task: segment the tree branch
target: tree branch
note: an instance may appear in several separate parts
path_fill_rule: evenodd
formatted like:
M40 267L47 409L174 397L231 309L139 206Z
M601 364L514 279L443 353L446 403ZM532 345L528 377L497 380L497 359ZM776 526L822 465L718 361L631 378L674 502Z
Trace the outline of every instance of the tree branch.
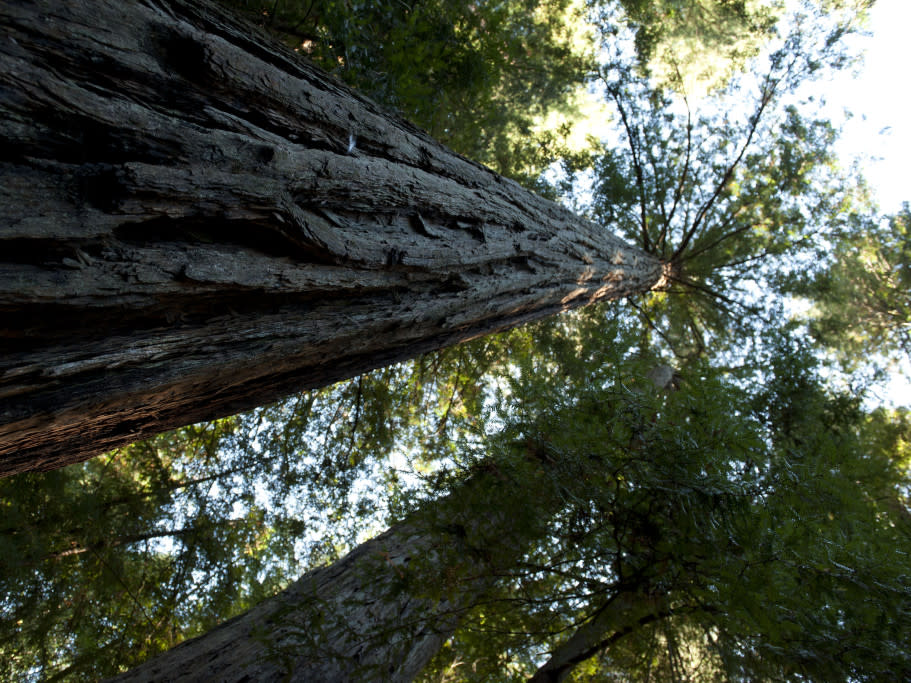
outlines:
M652 245L648 235L648 225L646 203L644 174L639 154L639 148L638 136L633 130L619 95L619 89L608 85L608 90L618 109L627 137L636 175L640 209L640 233L641 247L649 253Z
M763 113L775 94L775 87L771 77L767 77L766 82L758 108L751 120L747 136L736 157L728 167L709 198L698 211L689 230L687 231L671 257L672 261L680 258L692 239L698 232L702 222L717 200L732 177L743 158L756 132Z
M692 125L691 112L688 100L684 94L684 100L687 110L687 141L684 168L674 195L674 200L671 209L659 235L656 245L663 255L666 245L667 235L683 194L683 190L690 170L692 147Z
M600 652L638 628L654 621L670 616L674 612L668 607L658 607L662 599L634 592L625 592L612 597L593 614L567 641L556 648L547 662L529 679L530 683L556 683L565 679L575 666ZM609 637L603 636L609 632Z

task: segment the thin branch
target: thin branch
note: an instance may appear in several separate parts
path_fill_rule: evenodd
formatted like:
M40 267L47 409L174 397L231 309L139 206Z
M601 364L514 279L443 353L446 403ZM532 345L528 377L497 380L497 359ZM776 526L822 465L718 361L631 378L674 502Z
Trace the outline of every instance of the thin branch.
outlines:
M357 391L355 401L355 413L351 428L348 451L349 449L349 459L353 451L355 445L354 443L357 430L359 424L361 409L363 382L363 375L359 375L357 383Z
M770 256L771 252L767 249L760 253L734 261L721 264L716 267L717 272L726 268L733 268L764 259Z
M686 311L689 327L693 335L697 342L698 347L693 357L701 357L707 347L703 331L700 327L700 322L707 328L704 320L697 321L697 316L692 307L686 307Z
M759 123L766 108L772 100L775 90L771 77L767 77L766 86L763 91L759 106L752 118L747 136L738 154L734 160L727 168L721 179L717 184L713 193L698 211L689 230L687 230L683 238L671 257L672 261L679 259L701 226L702 222L717 200L732 177L734 172L738 167L751 143L758 128Z
M620 98L618 88L608 86L608 90L618 109L624 128L626 132L636 174L640 208L640 232L642 247L647 252L651 252L651 242L648 235L648 224L647 217L644 174L639 156L638 144L638 135L634 134L625 109Z
M608 601L592 615L588 621L582 625L570 639L553 651L551 659L540 668L530 680L530 683L547 683L560 681L579 664L604 651L629 634L648 624L679 615L701 612L716 613L717 610L709 606L687 606L675 608L668 607L640 617L632 623L615 630L609 636L600 639L590 631L597 630L597 620L614 602ZM569 652L561 656L561 652L581 647L576 653ZM555 662L562 659L562 663L549 666L550 662Z
M747 311L752 311L751 307L736 300L721 294L706 286L683 278L672 278L672 280L679 283L684 286L691 288L706 294L713 298L731 305L739 307ZM727 309L723 307L729 314L733 314Z
M676 351L674 345L664 332L663 332L646 312L631 299L627 299L628 303L632 306L649 328L653 330L670 348L675 355L679 355Z
M691 110L688 101L684 93L683 99L687 109L687 142L684 168L677 187L675 191L673 204L670 212L662 228L657 241L657 247L664 252L667 237L670 226L683 195L683 191L690 169L692 149L692 126Z
M459 386L459 379L462 369L464 357L464 346L459 346L457 367L456 368L456 376L453 382L452 390L448 399L446 411L439 421L435 432L436 436L440 436L445 429L449 419L453 405Z
M203 525L183 527L178 529L171 529L133 534L128 534L111 539L104 539L88 545L75 545L68 549L49 552L42 557L40 561L55 561L70 556L82 554L88 552L94 552L107 548L114 548L159 538L175 537L177 538L190 535L201 531L206 528L214 528L218 526L224 526L237 529L245 520L241 518L226 520L218 524L207 523Z
M576 572L565 570L558 568L562 564L576 565L580 560L577 558L570 561L565 561L548 564L541 564L530 562L523 562L518 565L519 569L524 567L525 571L520 572L514 572L508 575L515 576L531 576L535 574L542 573L554 574L581 584L586 585L590 588L596 586L603 592L603 588L616 588L616 582L606 583L583 573ZM618 553L610 553L615 556Z
M659 195L659 187L663 190L661 181L662 175L661 167L658 162L658 158L652 151L653 146L648 134L648 127L643 127L643 134L646 139L643 147L651 167L654 180L654 194L653 201L660 211L662 219L662 226L666 224L667 220L667 215L664 204L664 194ZM671 137L670 133L667 139L662 139L659 133L659 139L661 139L661 149L666 151L668 141Z
M609 610L615 606L616 596L595 611L584 624L579 627L570 639L552 651L550 659L536 671L529 683L547 683L560 681L579 664L589 659L610 646L625 636L650 623L670 616L674 612L669 608L645 615L626 625L614 630L607 638L601 637L604 630L599 622L606 616L610 617Z
M687 255L687 259L690 260L714 248L723 241L749 230L754 226L747 224L730 231L722 235L708 245L701 247ZM742 206L730 214L728 218L723 221L720 227L723 229L732 223L746 207Z
M147 612L145 608L129 587L122 577L119 572L117 572L106 562L104 557L95 550L90 550L99 561L113 576L118 583L120 583L126 593L130 598L138 609L140 613L148 624L154 631L156 626Z

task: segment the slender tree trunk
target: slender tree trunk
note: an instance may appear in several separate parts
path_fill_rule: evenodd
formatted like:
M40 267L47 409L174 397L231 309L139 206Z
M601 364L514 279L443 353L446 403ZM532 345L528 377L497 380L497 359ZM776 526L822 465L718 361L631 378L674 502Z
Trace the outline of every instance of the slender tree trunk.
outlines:
M300 58L200 0L3 0L0 11L0 308L0 475L62 466L163 430L248 409L300 389L323 385L370 369L600 299L620 297L663 286L663 265L590 223L444 148L423 133L347 89Z
M490 462L450 494L364 544L334 564L307 573L286 590L202 636L186 642L114 679L118 681L207 682L286 681L347 683L351 681L380 682L410 681L424 668L455 629L463 613L480 603L500 573L514 566L527 546L544 533L548 522L564 502L559 488L547 479L553 477L544 449L526 448L528 471L502 470ZM529 486L536 491L534 506L528 503Z

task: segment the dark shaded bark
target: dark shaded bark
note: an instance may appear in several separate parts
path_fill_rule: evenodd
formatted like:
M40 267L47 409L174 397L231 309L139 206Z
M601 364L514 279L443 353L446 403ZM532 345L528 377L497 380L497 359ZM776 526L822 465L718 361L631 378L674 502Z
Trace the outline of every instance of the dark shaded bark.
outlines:
M305 388L319 386L418 354L601 299L619 297L664 286L663 265L596 226L443 148L423 133L339 84L290 52L203 2L95 0L52 1L6 0L0 6L0 134L0 475L62 466L164 430L241 411Z

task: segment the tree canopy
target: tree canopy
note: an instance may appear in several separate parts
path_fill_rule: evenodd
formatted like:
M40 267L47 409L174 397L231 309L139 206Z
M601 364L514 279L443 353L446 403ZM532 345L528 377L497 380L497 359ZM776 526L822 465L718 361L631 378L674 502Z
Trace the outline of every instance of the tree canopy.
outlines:
M93 680L125 670L267 599L309 568L328 565L387 526L420 517L446 539L474 518L489 526L458 551L496 568L484 590L473 595L422 680L879 681L911 678L911 583L909 489L911 422L906 409L870 405L863 384L874 352L909 360L908 213L879 217L830 151L836 133L828 122L805 113L792 94L801 81L846 61L840 42L850 3L806 3L822 21L818 31L784 16L776 4L728 2L281 2L234 1L307 55L465 153L568 203L674 266L672 286L665 292L630 299L621 311L595 306L445 350L219 421L187 427L62 470L0 480L1 674L8 680ZM547 111L558 110L580 125L568 95L586 90L604 102L601 138L570 150L563 131L537 128ZM690 97L670 53L682 42L720 62L712 96ZM401 576L397 590L432 596L443 576L458 577L465 557L443 554ZM806 314L789 313L796 295L810 302Z
M804 296L813 306L810 312L810 329L816 340L836 350L842 360L850 365L863 364L866 349L875 349L883 355L883 360L911 359L911 303L907 297L911 280L911 210L906 203L898 215L881 218L874 215L851 214L829 249L819 248L817 267L789 278L785 285L785 290Z

